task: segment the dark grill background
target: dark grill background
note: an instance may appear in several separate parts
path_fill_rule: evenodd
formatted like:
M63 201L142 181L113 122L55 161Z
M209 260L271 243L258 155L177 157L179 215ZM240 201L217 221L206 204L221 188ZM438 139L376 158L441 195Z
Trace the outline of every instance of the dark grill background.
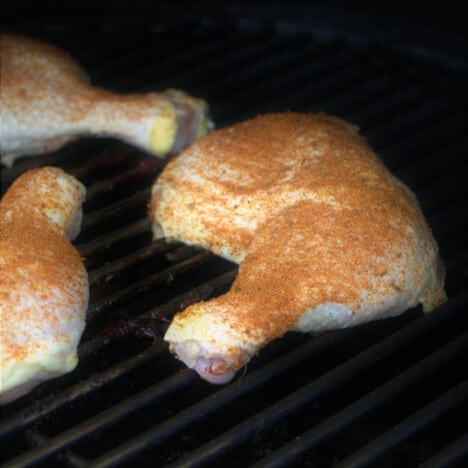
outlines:
M51 155L21 160L10 170L2 169L2 192L25 170L47 164L58 165L79 178L88 188L82 233L76 242L90 274L91 298L88 323L80 348L80 363L75 372L44 384L2 410L0 426L0 457L6 466L159 466L174 463L178 466L278 466L290 463L299 466L466 466L468 455L468 368L465 357L468 349L468 248L466 242L468 202L468 105L468 60L451 47L445 55L440 43L435 50L411 42L382 40L374 25L360 35L339 26L335 10L332 23L272 21L265 15L186 14L170 8L157 15L116 13L78 19L23 18L10 23L4 30L32 35L64 47L86 67L94 83L122 92L180 87L209 101L218 127L264 112L277 110L326 111L356 122L388 166L416 192L446 261L449 303L425 317L418 308L396 318L317 336L290 334L266 347L228 387L209 386L172 357L161 339L173 314L190 303L226 292L236 273L236 266L204 251L161 240L152 242L147 210L150 186L165 163L112 140L83 140Z

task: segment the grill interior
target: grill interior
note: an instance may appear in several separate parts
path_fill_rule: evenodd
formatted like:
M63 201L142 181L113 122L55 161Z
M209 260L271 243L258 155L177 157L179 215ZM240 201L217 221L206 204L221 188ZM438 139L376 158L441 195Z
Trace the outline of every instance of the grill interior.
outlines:
M223 387L208 385L172 357L162 339L172 315L190 303L224 293L236 275L236 266L203 250L151 238L147 209L151 185L165 163L115 140L82 140L50 155L21 160L1 174L2 192L25 170L44 165L56 165L77 176L88 188L82 232L76 242L90 275L91 297L87 327L79 349L80 363L75 372L46 383L1 410L0 435L0 460L7 466L227 466L396 466L466 466L468 455L468 368L465 357L468 350L468 249L465 238L468 225L468 131L468 61L464 57L452 58L420 48L406 48L365 36L357 38L341 30L271 21L255 16L206 14L188 17L168 11L157 19L141 14L74 20L43 21L39 18L9 23L8 31L28 34L54 43L68 50L88 71L94 83L120 92L141 91L178 87L209 100L218 127L264 112L282 110L325 111L355 122L392 171L415 191L439 244L447 269L448 303L424 317L419 307L401 316L351 329L310 336L291 333L263 350L231 384Z

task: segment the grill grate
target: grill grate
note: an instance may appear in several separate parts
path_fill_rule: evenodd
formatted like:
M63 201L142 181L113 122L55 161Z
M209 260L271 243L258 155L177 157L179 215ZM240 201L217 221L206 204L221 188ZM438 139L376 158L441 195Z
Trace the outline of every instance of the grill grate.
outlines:
M0 461L7 466L215 466L263 466L386 466L462 466L467 459L468 370L464 359L468 346L468 254L466 238L468 204L467 165L468 68L419 59L407 51L369 41L357 45L344 34L323 35L319 30L287 27L254 18L203 16L193 19L171 17L158 23L139 15L123 18L116 15L103 25L100 18L44 24L40 19L9 25L12 32L27 33L55 43L69 50L88 70L94 82L121 92L179 86L210 101L217 124L223 126L259 113L278 110L325 111L340 115L359 125L390 168L416 191L446 260L449 302L425 317L418 308L396 318L311 337L291 333L266 348L233 383L221 388L208 385L170 356L162 338L171 316L191 303L226 292L237 273L236 266L205 251L162 240L153 241L146 209L151 185L165 163L112 140L81 141L49 155L19 161L13 168L1 171L2 193L25 170L47 164L57 165L80 178L88 188L83 229L76 243L90 273L91 299L87 327L79 348L80 364L73 373L40 385L30 394L3 408L0 423Z

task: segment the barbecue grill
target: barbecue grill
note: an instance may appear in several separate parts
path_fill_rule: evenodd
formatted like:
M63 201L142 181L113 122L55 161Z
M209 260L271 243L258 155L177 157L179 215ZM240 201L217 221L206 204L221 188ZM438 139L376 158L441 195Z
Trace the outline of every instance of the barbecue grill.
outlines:
M20 160L10 169L1 170L2 193L23 171L44 165L56 165L77 176L88 188L82 232L75 243L85 259L92 289L87 326L79 348L80 364L74 372L42 384L22 398L2 408L0 424L0 461L6 466L82 467L135 466L354 466L468 466L468 250L466 235L468 224L468 60L466 42L458 37L439 39L436 32L398 30L394 23L376 24L336 9L310 9L302 17L295 6L291 17L253 10L159 7L155 10L118 10L84 18L17 18L4 27L7 32L24 33L63 46L87 69L94 83L120 92L141 91L178 87L208 100L219 128L263 112L282 110L325 111L355 122L392 171L415 191L437 239L446 265L449 302L426 316L419 307L398 317L314 336L291 333L266 347L228 386L211 386L171 356L162 338L172 316L188 304L226 292L236 275L237 266L203 250L160 239L153 242L147 212L151 184L166 163L113 139L82 140L52 154Z

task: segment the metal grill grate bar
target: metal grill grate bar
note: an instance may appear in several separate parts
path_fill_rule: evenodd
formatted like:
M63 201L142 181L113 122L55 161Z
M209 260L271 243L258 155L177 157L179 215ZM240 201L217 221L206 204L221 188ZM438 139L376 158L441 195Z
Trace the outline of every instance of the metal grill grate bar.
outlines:
M225 91L226 97L214 101L212 105L214 115L220 115L226 123L232 123L226 115L236 115L236 122L257 114L256 109L261 108L263 112L279 111L284 109L284 99L289 102L288 108L293 108L291 104L293 93L305 93L312 88L317 95L325 93L333 94L334 90L346 86L351 86L359 82L360 74L352 58L346 56L346 49L332 57L326 56L305 64L300 62L296 68L289 67L285 70L280 69L278 73L275 69L266 71L267 82L260 76L255 81L251 81L237 92L227 88Z
M357 419L403 390L420 378L435 370L456 355L468 348L468 331L464 336L423 360L386 384L357 401L349 407L333 416L282 449L275 452L255 466L265 467L282 466L290 462L302 452L319 443L324 439L345 428ZM191 453L187 460L181 460L173 465L178 467L189 466L196 466L211 461L222 452L234 447L265 428L270 427L281 418L297 410L302 406L325 391L324 389L316 390L321 382L329 380L329 375L339 372L358 360L362 356L357 356L315 381L236 426L232 428L227 432ZM325 390L330 390L328 381ZM332 383L336 385L343 380ZM363 371L359 368L356 372Z
M115 43L112 42L98 49L92 48L90 51L92 56L88 53L82 54L83 60L90 72L92 81L106 87L110 87L123 91L132 86L132 83L140 81L133 75L155 63L162 64L169 59L187 51L187 45L183 37L188 31L180 27L172 27L164 33L165 48L155 49L154 44L148 40L148 36L142 35L140 30L135 36L139 38L143 37L142 46L136 49L125 41L120 41L127 45L129 53L115 48ZM196 27L184 26L194 34L194 41L190 46L193 50L213 41L217 32L204 30L197 33ZM153 40L161 40L155 33ZM162 88L158 79L158 89ZM158 71L156 76L162 75ZM147 24L145 30L149 29ZM154 34L147 32L150 36Z
M90 256L99 250L107 248L112 244L129 238L131 237L150 232L151 228L151 223L149 219L145 217L135 222L113 232L109 234L98 236L88 243L78 245L77 248L81 255L88 258Z
M254 79L259 71L263 74L266 69L274 68L280 64L284 67L288 64L296 68L299 54L299 46L307 39L303 37L290 38L284 41L279 41L274 37L265 36L265 42L260 42L254 38L234 50L228 50L211 60L195 64L191 69L185 70L180 82L184 86L188 86L197 94L203 95L208 94L212 100L225 95L227 89L239 89L242 82L246 81L250 82L249 71L255 70ZM170 80L164 80L161 85L170 86Z
M0 425L0 437L7 437L33 424L41 419L49 418L55 412L92 393L97 391L104 386L126 375L131 371L153 359L158 355L165 351L165 347L161 345L156 345L146 349L142 352L125 360L117 365L111 367L96 375L93 375L75 385L68 388L60 394L51 396L43 400L38 404L24 409L4 421Z
M91 354L95 354L99 349L114 339L123 337L128 332L134 334L134 330L145 329L149 326L152 328L167 317L171 317L178 311L192 303L208 299L217 289L222 288L231 283L235 275L235 271L230 271L215 278L195 288L192 288L188 293L184 293L176 296L167 302L142 313L131 320L132 321L118 322L109 328L105 328L94 337L81 344L79 348L79 355L81 359ZM115 330L120 330L119 334Z
M378 76L369 76L357 66L355 60L347 58L339 61L341 66L328 70L324 74L319 70L306 81L299 81L304 85L289 87L284 83L282 92L275 96L270 96L275 98L274 104L262 103L262 107L267 111L281 110L286 107L304 111L317 110L324 110L334 113L340 108L339 114L364 127L362 122L352 114L352 110L359 109L372 108L373 101L368 98L372 96L372 84L374 80L379 80ZM402 92L396 84L391 88L387 82L382 94L385 95ZM411 86L412 80L403 80L400 86ZM364 88L370 92L370 96L365 93L359 95L359 91ZM380 101L381 95L376 92L375 99ZM332 74L332 79L327 73Z
M401 422L390 431L379 437L371 443L361 449L348 458L340 462L336 467L343 468L348 467L365 466L376 461L382 454L413 434L434 421L448 411L456 407L468 398L468 380L460 384L426 406L415 414ZM437 361L440 359L438 355Z
M402 166L394 171L399 178L412 187L416 192L421 188L437 180L439 175L443 175L448 172L458 171L460 166L459 157L460 153L464 153L468 152L468 141L455 141L445 141L439 144L438 142L430 149L425 150L417 147L417 153L423 156L422 158L417 158L409 160ZM444 158L439 157L444 153ZM413 149L412 154L416 153ZM448 133L447 139L450 138Z
M156 401L180 387L187 385L198 377L191 371L184 369L171 378L167 379L120 403L60 435L50 440L47 446L35 448L12 461L19 466L24 466L31 462L42 461L53 455L58 451L71 446L80 440L99 430L103 429L117 420L133 412L135 407L139 408ZM242 386L229 386L210 397L211 411L225 403L227 398L232 399L240 396L250 391L275 375L283 371L296 362L300 361L334 343L338 342L347 335L348 331L344 331L322 337L298 348L274 362L267 365L250 376L246 377ZM195 408L201 405L197 404L185 411L185 417L176 417L168 420L163 424L167 426L172 425L171 431L178 430L203 415ZM175 388L167 388L168 382Z
M206 92L212 100L225 99L234 94L245 92L250 96L256 83L261 83L269 87L273 86L278 87L278 78L282 83L285 74L293 79L300 78L302 68L306 74L318 67L310 62L304 69L306 58L312 62L319 62L327 65L331 61L326 57L330 53L338 53L344 47L336 42L323 48L315 47L309 47L305 53L299 46L305 37L291 39L282 45L271 41L264 47L261 55L254 61L248 60L233 70L224 68L218 71L216 75L207 75L198 88L200 92ZM204 73L204 66L200 69Z
M166 454L177 441L174 434L198 434L196 441L182 442L168 458L171 463L178 454L188 454L176 464L193 466L210 461L233 446L245 451L252 445L249 436L257 429L260 449L249 456L263 466L275 466L297 459L352 424L363 425L373 409L382 410L424 374L466 350L463 308L468 306L466 283L468 253L465 243L467 192L463 175L467 168L461 155L466 148L466 77L382 47L377 50L315 31L297 31L284 35L267 22L212 18L181 20L173 9L171 25L138 15L106 17L105 27L100 17L46 28L42 18L20 26L67 49L85 66L94 82L115 91L147 91L171 85L208 99L217 125L223 126L263 112L282 110L323 110L354 122L391 169L417 193L445 259L451 291L450 302L436 312L418 319L416 310L390 322L388 336L369 338L370 345L355 346L359 331L345 330L310 339L300 338L283 356L274 345L254 362L247 375L227 387L208 390L193 372L184 369L168 355L166 344L158 343L171 316L191 304L223 293L236 276L237 268L203 251L186 248L183 257L178 250L180 243L151 242L151 227L147 212L151 184L166 162L151 158L127 145L104 140L90 140L71 145L53 154L21 160L1 174L2 192L24 171L47 164L59 166L78 177L89 188L82 233L78 240L80 253L86 257L91 284L90 324L79 347L80 367L55 385L51 381L7 409L0 425L0 438L13 459L5 464L67 464L71 466L109 466L143 461L153 445ZM378 434L353 447L340 458L345 462L370 463L413 434L419 437L426 424L451 407L450 392L436 400L410 402L396 429L384 425ZM351 352L327 365L316 380L301 375L301 383L267 403L258 404L268 381L294 375L294 368L342 348ZM326 406L340 383L349 388L382 360L396 361L405 350L416 353L412 361L382 377L377 388L359 384L355 394L330 413ZM298 408L307 409L310 403L324 403L325 418L289 431L280 441L264 441L269 430L275 434L289 418L300 418ZM468 455L466 434L427 459L426 466L448 466ZM171 409L155 424L139 416L157 408L160 401ZM411 341L433 337L437 330L438 342L418 353ZM164 378L154 382L141 377L147 368L158 365ZM233 417L229 411L242 407L245 401L254 401L246 414ZM218 433L208 427L218 417L230 422ZM138 419L141 425L137 435L120 427ZM80 405L86 405L105 399L104 407L87 407L86 417L79 414ZM165 288L160 287L176 273L178 277ZM137 394L125 386L130 379ZM128 346L131 357L120 351ZM295 442L294 430L303 435ZM179 400L178 389L187 397Z
M125 67L126 72L120 72L117 79L114 74L111 79L105 81L107 86L122 88L128 88L127 83L131 84L139 83L138 91L142 92L154 89L154 76L159 77L157 85L163 87L164 77L172 76L173 80L169 81L173 87L174 79L179 74L183 74L189 69L198 67L203 63L213 61L227 53L231 50L233 52L251 42L261 38L263 34L254 34L250 36L240 33L235 32L220 42L215 39L220 36L216 31L214 34L207 35L201 43L196 40L189 44L185 43L180 46L179 50L176 50L155 62L151 56L132 71L127 63Z
M322 422L311 430L301 435L296 439L254 465L256 467L277 467L284 466L328 438L343 430L380 405L402 392L419 379L436 371L456 356L468 349L468 332L456 340L430 355L388 382ZM437 400L420 411L409 419L409 426L405 426L406 431L392 431L392 435L397 437L391 441L376 439L371 446L383 450L390 447L391 442L396 443L399 436L402 438L419 429L431 419L457 405L458 400L454 397L465 398L467 394L467 385L465 381L461 386L441 398L442 404ZM355 462L361 467L361 461L353 457L351 461L344 460L342 466L354 466ZM367 462L373 461L369 454ZM385 441L389 445L383 448ZM355 452L357 456L361 452ZM374 453L375 458L378 453ZM180 466L184 466L181 462Z
M110 218L118 216L124 211L139 205L146 204L150 198L150 189L146 189L138 192L133 195L105 207L99 210L97 210L91 213L87 213L83 220L82 227L82 231L90 227L103 222Z
M208 252L204 251L192 257L164 270L148 276L115 293L93 303L89 306L87 314L87 320L91 321L98 315L108 308L123 300L128 299L157 285L165 283L188 270L199 266L210 258L212 254Z
M133 181L137 181L141 185L141 178L151 176L151 181L154 179L157 173L161 169L162 162L155 158L142 160L134 167L124 171L108 179L101 179L97 182L91 185L87 191L87 198L89 202L99 195L106 192L111 192L123 184L128 184Z
M464 248L464 244L456 247L446 242L457 233L461 233L461 230L465 229L467 221L456 214L463 212L467 205L467 198L463 198L458 200L451 205L444 208L444 209L432 214L429 219L430 226L431 226L435 233L437 233L437 237L443 248L447 251L450 247L450 255L456 255L458 252L457 248L459 247Z
M82 159L82 154L87 153L91 154L102 148L102 142L98 140L87 140L89 141L84 141L79 145L73 145L67 146L61 150L56 152L32 158L27 158L14 163L16 164L7 170L0 171L1 181L0 187L3 193L8 188L15 179L28 170L44 166L45 165L58 165L63 166L63 161L72 161L76 158Z
M150 347L130 358L122 362L86 379L58 394L42 400L39 404L19 412L0 424L0 438L11 435L41 419L47 418L54 412L107 385L122 377L131 371L153 359L158 355L166 351L165 346L160 344ZM235 272L231 271L190 290L190 292L175 297L166 303L150 310L135 318L134 324L150 322L159 318L173 315L176 311L190 303L207 299L217 289L225 286L233 280ZM88 341L80 344L79 351L80 362L97 353L101 347L107 344L114 339L116 333L108 333L106 328L100 334Z
M153 386L121 403L74 427L70 430L63 433L58 437L49 439L47 443L37 447L11 461L11 466L26 466L32 462L38 463L55 454L60 450L68 449L77 439L93 433L98 430L103 430L110 424L116 423L124 417L136 411L146 405L160 400L166 396L187 385L197 377L188 369L184 369L178 373L166 379L162 380Z
M397 112L388 114L380 123L369 126L364 126L366 134L370 141L374 141L374 146L377 151L381 151L384 148L388 149L411 137L416 132L423 132L434 123L441 122L450 116L451 112L444 108L443 102L438 105L436 100L427 103L423 94L419 99L409 104L407 108L400 106L394 110ZM399 123L398 127L395 123L396 119ZM381 111L385 110L382 105Z
M410 135L386 147L387 152L391 150L392 157L388 164L393 171L398 171L405 167L408 163L412 164L423 161L427 154L439 154L446 151L447 147L459 145L466 141L466 133L463 125L463 121L468 114L460 111L454 112L447 116L442 114L437 116L435 120L426 125L421 128L417 128L415 132L411 129Z
M108 281L128 267L139 263L150 258L156 254L164 253L181 245L180 243L168 243L162 238L151 243L147 246L141 249L133 251L132 253L126 256L122 257L115 261L102 267L92 271L89 274L89 280L91 286L102 281Z
M435 215L443 209L449 207L458 201L465 198L468 192L468 187L465 183L466 179L463 174L463 170L468 168L468 164L458 168L460 170L446 176L441 177L435 182L423 188L417 192L422 207L428 217Z
M69 451L65 451L61 456L61 461L66 462L67 466L74 467L83 467L87 466L87 462L86 462L81 458ZM27 436L35 446L43 446L48 443L50 439L44 435L40 433L37 429L29 429L27 432Z
M450 317L457 312L457 306L464 305L468 302L468 292L461 295L456 299L429 315L419 319L340 365L316 380L294 392L254 417L247 420L226 435L226 440L234 440L241 437L245 438L254 431L296 410L313 399L366 369L388 354L398 349ZM222 402L218 401L232 386L206 399L157 427L142 434L101 456L90 465L96 468L114 466L133 457L141 451L164 441L179 430L195 420L205 416L218 409L221 404L226 404L226 397ZM247 379L252 378L252 374L244 380L243 386L237 388L242 389Z
M446 446L446 447L428 460L421 464L418 468L450 468L454 466L463 459L468 458L468 432L462 436Z

